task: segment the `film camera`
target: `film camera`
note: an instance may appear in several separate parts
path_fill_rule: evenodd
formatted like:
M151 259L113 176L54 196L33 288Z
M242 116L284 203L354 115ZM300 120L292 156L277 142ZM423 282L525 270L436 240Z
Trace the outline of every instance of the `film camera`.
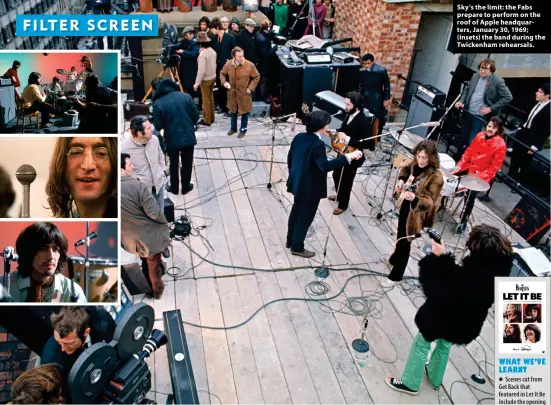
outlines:
M145 397L151 387L151 372L144 360L152 353L168 342L167 336L161 331L152 329L155 319L153 308L141 302L126 309L117 323L113 339L110 343L101 342L92 345L81 354L71 369L68 380L72 403L81 404L101 403L110 404L130 404L153 403Z
M164 26L164 33L162 43L162 51L161 58L156 59L157 63L163 64L166 67L178 67L181 59L180 56L176 52L179 46L178 43L178 31L176 26L165 23Z

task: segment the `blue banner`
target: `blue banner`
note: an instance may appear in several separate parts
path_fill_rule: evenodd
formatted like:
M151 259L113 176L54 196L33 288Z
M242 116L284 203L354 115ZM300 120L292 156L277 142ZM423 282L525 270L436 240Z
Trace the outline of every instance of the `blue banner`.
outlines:
M27 15L16 15L16 35L19 36L158 36L158 15L39 15L25 14Z

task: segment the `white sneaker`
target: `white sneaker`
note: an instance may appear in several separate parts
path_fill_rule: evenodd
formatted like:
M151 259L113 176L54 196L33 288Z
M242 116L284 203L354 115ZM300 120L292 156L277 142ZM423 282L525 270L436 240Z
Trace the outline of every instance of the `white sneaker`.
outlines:
M383 278L385 279L381 280L381 286L385 288L391 288L395 286L395 285L399 283L400 282L393 281L387 278Z

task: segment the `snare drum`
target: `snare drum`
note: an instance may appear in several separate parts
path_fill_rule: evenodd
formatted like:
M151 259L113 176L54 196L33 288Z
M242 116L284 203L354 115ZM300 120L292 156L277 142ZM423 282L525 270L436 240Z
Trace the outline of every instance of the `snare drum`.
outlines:
M105 294L109 292L117 289L118 281L119 268L117 259L109 258L98 258L94 257L89 259L88 276L88 302L104 302L105 296L109 296L112 301L112 294ZM85 286L84 263L84 258L77 256L70 256L68 265L63 272L65 276L69 277L68 266L73 266L75 280L81 287L84 291Z
M442 190L441 191L441 196L446 197L447 197L451 196L455 194L458 187L459 181L456 179L445 179Z

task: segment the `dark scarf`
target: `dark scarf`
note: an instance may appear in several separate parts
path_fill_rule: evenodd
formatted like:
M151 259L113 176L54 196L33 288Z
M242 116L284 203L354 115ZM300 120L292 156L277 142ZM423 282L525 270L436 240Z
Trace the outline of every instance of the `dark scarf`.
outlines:
M51 286L55 279L55 274L53 276L41 283L36 281L31 277L31 284L27 298L26 302L44 302L44 290Z

